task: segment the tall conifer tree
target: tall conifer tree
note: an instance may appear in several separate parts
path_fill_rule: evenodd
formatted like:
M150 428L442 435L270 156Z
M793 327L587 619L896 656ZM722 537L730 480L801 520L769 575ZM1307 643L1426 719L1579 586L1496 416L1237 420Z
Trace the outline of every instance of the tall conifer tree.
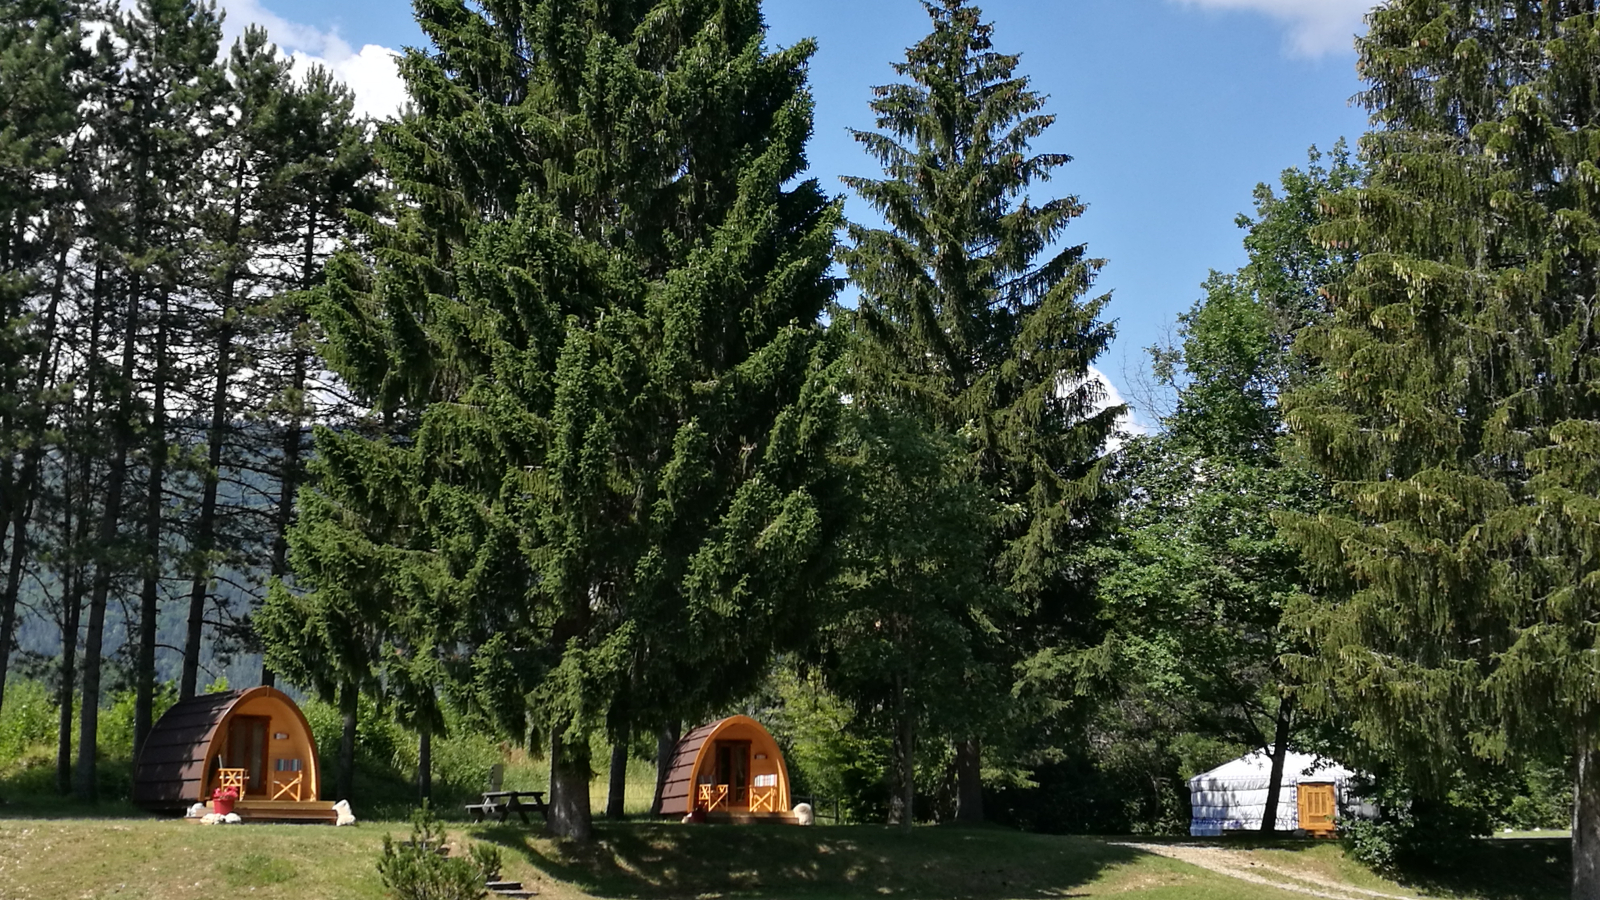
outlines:
M37 504L37 488L45 449L52 359L61 346L56 336L76 222L77 185L72 151L88 61L77 6L67 0L14 0L0 4L0 96L8 98L0 112L0 460L0 548L4 548L4 577L0 584L0 705L3 709L9 659L17 628L19 593L31 552L29 529Z
M1055 120L1041 111L1045 101L1017 71L1020 57L997 52L980 10L964 0L925 3L934 28L894 69L907 82L874 88L878 132L856 132L856 137L884 167L886 179L847 178L845 182L885 219L886 230L853 225L844 259L862 297L852 324L862 338L853 369L885 402L967 442L969 474L1002 506L993 523L994 580L1014 601L1009 653L1063 638L1061 605L1078 595L1064 550L1086 524L1086 503L1098 493L1103 450L1122 408L1102 406L1103 390L1088 370L1113 336L1112 326L1098 319L1108 297L1086 297L1102 262L1089 258L1083 245L1056 245L1083 207L1074 196L1035 202L1028 191L1071 159L1059 153L1032 154L1030 146ZM981 818L979 721L957 743L961 819ZM1017 660L991 656L1004 667Z
M319 432L320 487L291 534L291 560L303 597L277 591L262 617L291 627L299 610L365 591L354 578L393 585L386 624L414 620L403 609L430 606L462 625L452 638L475 651L455 668L515 735L531 729L551 758L551 828L579 840L590 833L588 741L630 678L644 685L629 707L646 722L678 690L729 700L763 673L772 645L799 622L825 547L825 450L840 401L825 379L832 355L819 320L836 287L826 274L839 215L813 181L797 181L812 117L804 76L810 43L769 53L756 0L584 3L567 0L421 0L417 15L437 50L410 53L401 65L415 109L381 138L380 162L408 204L392 226L369 222L375 255L336 259L318 317L328 331L328 361L373 404L387 438Z
M1396 0L1375 10L1358 52L1376 130L1363 143L1371 184L1337 197L1323 238L1360 254L1353 274L1332 289L1333 320L1306 333L1301 347L1326 366L1329 375L1288 398L1288 418L1306 452L1334 485L1342 510L1295 523L1295 542L1341 599L1305 604L1298 614L1319 652L1302 662L1303 676L1327 689L1312 698L1343 719L1377 751L1419 777L1448 774L1478 758L1570 757L1576 759L1573 898L1600 898L1600 564L1594 550L1600 540L1600 326L1594 313L1600 274L1600 31L1595 0L1495 3L1470 0Z

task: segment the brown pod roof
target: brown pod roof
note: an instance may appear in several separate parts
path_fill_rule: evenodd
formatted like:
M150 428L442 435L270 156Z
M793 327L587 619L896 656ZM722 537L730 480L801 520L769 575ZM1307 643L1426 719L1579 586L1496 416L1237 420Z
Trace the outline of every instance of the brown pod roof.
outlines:
M706 742L727 719L698 727L682 737L676 748L662 792L661 815L686 815L690 808L690 797L694 772L700 752Z

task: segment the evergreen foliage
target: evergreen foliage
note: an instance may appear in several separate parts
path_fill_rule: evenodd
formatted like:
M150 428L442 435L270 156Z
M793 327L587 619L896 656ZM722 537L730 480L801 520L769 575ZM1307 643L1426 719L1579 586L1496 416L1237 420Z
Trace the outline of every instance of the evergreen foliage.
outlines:
M859 307L845 319L856 336L851 368L862 402L933 430L935 442L960 439L959 471L995 508L986 527L987 585L962 597L966 609L948 611L963 619L969 722L946 723L944 736L960 742L961 817L980 818L978 739L999 734L1009 692L1007 670L1022 654L1080 639L1072 627L1083 592L1068 552L1097 519L1088 513L1101 488L1103 451L1123 408L1103 405L1104 391L1089 370L1114 333L1099 317L1108 297L1085 298L1100 266L1081 245L1057 246L1067 227L1084 209L1073 196L1034 202L1028 190L1070 160L1064 155L1029 150L1055 119L1041 112L1045 101L1017 71L1019 57L998 52L979 9L961 0L925 4L934 28L894 69L906 81L873 89L878 132L856 132L856 138L884 167L885 178L846 177L845 183L885 219L887 229L851 224L843 261L861 293ZM973 526L951 519L934 526L956 531Z
M763 673L774 644L805 633L806 603L823 577L828 516L826 451L840 402L827 377L833 354L819 320L836 286L826 274L838 213L810 180L787 186L802 169L811 113L803 75L810 44L767 53L757 4L696 2L594 7L544 0L534 3L421 2L418 19L437 49L409 53L402 65L415 109L384 131L378 151L385 173L408 202L392 225L368 220L374 255L335 259L318 317L328 332L327 360L378 412L384 434L318 433L319 487L304 498L290 548L302 595L279 592L264 615L289 633L362 643L350 663L334 652L311 664L369 673L376 657L413 659L440 647L440 671L491 711L514 737L532 731L552 760L551 826L581 840L590 830L588 735L604 727L621 698L637 723L737 698ZM295 644L270 639L271 659L287 664ZM303 622L359 622L367 630L339 632Z
M488 895L484 885L498 876L502 864L499 848L475 841L469 850L470 858L451 857L439 852L447 847L448 836L425 801L413 816L410 841L397 843L386 833L377 866L383 884L397 900L475 900Z
M219 16L208 4L158 0L116 8L73 0L0 5L0 77L5 97L0 269L6 327L0 337L0 523L8 551L0 577L0 642L9 651L18 633L31 635L20 662L31 673L50 675L59 712L58 787L66 788L74 743L68 718L80 718L78 793L92 798L101 779L96 754L100 711L109 692L132 687L134 747L153 722L165 673L190 694L207 659L225 661L247 636L243 624L289 506L265 502L263 488L300 465L286 447L300 448L307 420L325 413L329 388L311 357L300 299L284 289L314 287L330 245L348 230L341 208L371 194L362 130L349 120L350 94L316 71L296 86L283 59L256 28L219 59ZM287 416L274 407L288 388L320 398ZM316 136L332 135L336 149L322 165ZM187 617L171 600L187 593Z
M1329 373L1292 394L1285 406L1300 447L1333 486L1340 508L1293 524L1292 540L1326 585L1326 600L1302 603L1294 618L1314 649L1297 666L1315 704L1419 782L1439 781L1482 760L1577 757L1579 783L1573 835L1574 898L1600 895L1600 780L1597 776L1593 503L1600 413L1595 400L1596 182L1600 105L1592 84L1600 63L1600 25L1593 0L1510 4L1436 0L1400 0L1375 10L1358 51L1376 129L1362 145L1370 182L1329 202L1333 220L1319 236L1359 255L1353 273L1329 290L1334 317L1303 335L1299 346Z

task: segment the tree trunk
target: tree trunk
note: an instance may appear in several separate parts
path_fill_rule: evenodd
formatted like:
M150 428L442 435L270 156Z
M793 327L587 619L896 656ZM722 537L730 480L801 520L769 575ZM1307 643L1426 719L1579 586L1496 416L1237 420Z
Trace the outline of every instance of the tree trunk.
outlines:
M108 472L105 504L97 534L95 575L90 597L89 616L84 642L82 693L80 708L76 795L84 801L97 800L97 769L96 760L102 655L106 608L112 581L111 554L118 534L129 451L132 441L132 383L135 373L139 291L136 284L130 287L130 299L124 330L120 394L113 429L115 436Z
M73 474L67 471L62 478L63 512L61 520L61 538L63 546L73 548L69 557L71 568L70 589L63 592L64 604L62 630L63 651L60 666L57 775L57 789L63 796L72 793L72 705L77 676L76 656L87 571L81 551L88 544L91 521L89 497L94 463L93 454L80 452L76 485L81 489L80 498L75 504ZM103 268L97 265L88 347L91 354L97 354L103 316ZM91 363L81 406L86 419L93 409L98 386L96 366Z
M0 709L4 709L4 691L8 673L9 658L15 637L16 623L16 611L27 548L27 528L31 498L26 496L32 490L26 471L11 503L10 539L7 578L0 600ZM36 457L29 466L25 464L24 469L37 468Z
M431 800L431 747L432 741L431 726L424 724L419 728L418 751L418 780L419 800L425 802Z
M342 730L338 764L338 777L337 788L339 800L351 800L353 793L355 744L357 735L358 713L358 692L356 686L348 682L340 690L340 707L342 718Z
M166 391L168 376L167 344L168 336L168 294L163 288L156 321L156 340L152 392L151 439L144 525L144 575L141 590L139 640L137 649L134 730L134 760L138 758L143 742L153 726L155 667L160 582L162 571L161 534L167 450Z
M1280 804L1282 783L1292 725L1294 702L1293 695L1286 695L1281 698L1276 718L1270 777L1260 831L1269 834L1275 832L1278 808Z
M70 794L72 789L71 771L72 713L76 675L75 667L81 609L81 573L63 593L65 620L61 626L62 654L58 665L59 681L57 697L58 710L57 790L62 795Z
M0 710L3 710L10 651L15 639L17 606L28 547L27 534L44 447L47 410L36 407L28 418L28 441L23 452L23 465L19 476L14 483L8 477L5 504L9 514L10 532L8 574L0 604ZM67 269L67 249L64 245L57 256L52 291L40 328L44 338L33 380L32 392L25 402L37 404L43 403L43 393L53 380L54 370L53 359L59 306L64 294ZM10 457L5 461L10 469Z
M548 830L556 836L566 838L578 843L587 843L592 835L592 817L589 789L592 773L586 748L568 744L563 740L564 722L552 728L550 742L550 799L548 805Z
M955 759L957 783L957 807L955 821L965 824L978 824L984 821L981 767L981 740L975 737L955 743Z
M625 818L625 799L628 756L628 731L624 725L622 735L615 739L611 751L606 813L607 819L618 820Z
M198 561L191 585L185 648L179 692L180 699L192 698L196 694L203 635L203 621L216 541L216 513L225 429L228 423L228 394L233 328L225 322L220 326L216 349L217 359L208 443L207 466L195 539ZM231 285L226 293L231 297Z
M663 796L667 780L680 738L681 722L676 719L664 723L657 732L656 771L656 783L651 808L651 816L659 816L662 812Z
M1580 737L1576 755L1577 766L1571 835L1572 879L1571 900L1600 900L1600 749L1585 732Z
M915 816L915 725L905 688L902 684L898 689L896 730L893 751L893 792L890 803L888 820L890 825L897 824L908 831L912 828Z

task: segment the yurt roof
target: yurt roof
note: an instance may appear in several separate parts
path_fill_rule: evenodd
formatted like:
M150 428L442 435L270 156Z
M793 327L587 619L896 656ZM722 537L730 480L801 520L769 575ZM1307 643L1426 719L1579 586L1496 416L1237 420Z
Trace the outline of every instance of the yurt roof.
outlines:
M1263 748L1189 779L1189 787L1194 790L1250 789L1267 787L1270 783L1272 760L1270 748ZM1286 754L1282 777L1282 784L1295 784L1303 782L1327 782L1342 783L1353 777L1355 773L1334 761L1315 755L1290 751Z

